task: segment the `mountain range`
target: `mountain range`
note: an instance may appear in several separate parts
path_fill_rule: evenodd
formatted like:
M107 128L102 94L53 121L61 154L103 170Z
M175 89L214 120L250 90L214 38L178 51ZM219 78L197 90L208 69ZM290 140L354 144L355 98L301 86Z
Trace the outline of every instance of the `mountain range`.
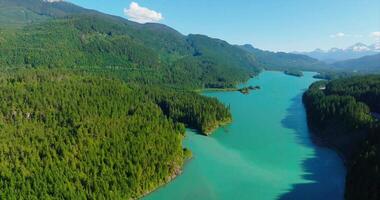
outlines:
M0 65L7 68L22 67L31 67L68 68L95 73L100 73L115 76L129 82L136 82L146 84L162 84L174 87L203 88L209 88L232 87L265 69L270 70L298 70L324 72L325 71L362 69L358 71L379 71L380 69L371 64L371 70L366 70L367 62L355 62L355 67L346 68L341 65L348 65L349 61L335 64L331 61L353 59L378 53L379 45L375 44L370 46L359 43L345 49L332 49L328 51L317 50L309 53L291 53L266 51L256 48L251 45L233 45L223 40L198 34L184 35L169 26L153 23L140 24L123 18L80 7L68 2L62 1L20 0L0 0ZM330 64L326 64L327 59Z
M346 48L341 49L339 48L332 48L328 50L325 50L317 49L313 51L309 52L296 52L294 53L302 54L306 55L324 62L328 63L332 63L342 61L344 60L355 59L366 56L373 55L379 53L380 53L380 43L375 43L371 45L367 45L362 43L357 43L353 45Z
M332 67L314 58L305 55L292 53L276 52L266 51L256 48L249 44L239 46L239 47L251 53L256 57L258 62L264 68L270 70L304 70L315 71L328 70Z
M0 0L0 105L0 135L1 173L0 178L2 198L7 199L137 199L160 187L180 174L185 161L192 156L188 148L183 148L186 127L207 135L220 126L233 121L230 107L221 103L215 98L204 96L194 90L209 88L222 88L228 90L256 75L262 70L282 70L294 75L300 71L333 72L339 71L380 72L379 54L328 64L306 55L291 53L264 51L249 45L233 45L223 40L198 34L185 35L166 25L153 23L141 24L122 18L83 8L61 0ZM356 104L346 106L335 95L322 102L321 107L333 112L343 105L342 112L335 112L341 117L343 113L350 114L345 122L362 121L369 118L356 110L367 110L366 105L347 96L341 97ZM378 102L371 93L360 93L374 85L364 77L365 85L360 90L359 97L369 98L374 103ZM370 172L372 168L357 167L361 180L363 171ZM375 156L372 146L362 154ZM351 51L366 51L362 44ZM350 79L347 90L353 91ZM362 192L377 195L375 186L372 192ZM356 182L368 188L374 184L363 184ZM324 93L319 86L316 94ZM318 102L324 94L316 95ZM353 83L355 87L360 86L360 82ZM325 118L327 112L321 112Z
M123 18L101 13L93 10L85 9L70 3L62 1L20 0L0 0L0 23L3 31L0 40L0 65L8 67L17 67L24 66L29 67L72 68L90 71L98 71L111 73L128 81L152 84L163 84L184 87L230 87L249 78L263 69L276 70L286 70L290 68L296 68L300 70L315 70L319 68L328 68L325 64L307 56L294 54L269 52L260 50L247 45L243 46L232 45L222 40L196 34L184 35L166 25L153 23L141 24L133 22Z

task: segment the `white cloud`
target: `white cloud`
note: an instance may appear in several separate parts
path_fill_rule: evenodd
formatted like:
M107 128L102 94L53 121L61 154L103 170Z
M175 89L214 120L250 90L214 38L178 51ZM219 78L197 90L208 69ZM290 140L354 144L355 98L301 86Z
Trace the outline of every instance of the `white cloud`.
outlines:
M347 36L346 35L346 34L342 32L337 32L339 33L331 34L330 37L333 38L339 38Z
M137 3L136 2L132 2L129 7L124 9L124 14L129 17L128 18L129 20L134 21L140 23L157 22L163 19L163 18L162 14L153 10L147 9L149 8L142 7Z
M376 39L374 40L380 40L380 31L378 31L370 33L370 36L374 38Z

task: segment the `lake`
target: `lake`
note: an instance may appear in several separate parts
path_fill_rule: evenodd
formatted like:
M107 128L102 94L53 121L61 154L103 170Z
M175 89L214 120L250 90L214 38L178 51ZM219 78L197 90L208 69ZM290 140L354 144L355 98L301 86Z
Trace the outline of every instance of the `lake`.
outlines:
M345 168L342 161L334 151L313 145L307 125L305 110L302 103L302 94L315 79L311 77L315 73L304 72L305 76L300 78L286 75L281 72L267 72L262 73L257 77L250 79L246 85L261 86L261 90L253 91L248 95L244 95L238 92L208 92L203 95L217 98L226 105L230 105L234 121L230 125L220 128L214 132L212 136L207 137L188 131L183 145L193 151L193 157L185 166L183 174L170 183L143 199L147 200L166 200L171 199L198 200L228 200L232 199L247 200L255 199L264 200L281 199L336 200L343 199L345 179Z

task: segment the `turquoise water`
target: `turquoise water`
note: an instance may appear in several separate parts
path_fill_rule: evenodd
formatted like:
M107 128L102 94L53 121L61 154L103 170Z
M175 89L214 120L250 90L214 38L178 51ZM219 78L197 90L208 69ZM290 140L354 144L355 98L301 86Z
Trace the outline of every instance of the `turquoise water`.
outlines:
M166 186L161 188L143 199L150 200L183 199L194 200L233 199L246 200L257 199L261 200L282 199L313 199L336 200L343 199L345 170L342 161L333 151L313 145L310 138L307 126L305 112L302 102L302 92L316 79L312 78L313 73L305 73L305 77L300 78L286 75L279 72L264 72L259 77L251 79L247 85L259 85L263 88L246 96L236 92L212 92L204 95L217 98L226 105L230 105L234 120L232 124L219 129L210 137L201 136L189 130L184 145L192 150L194 158L185 165L184 173Z

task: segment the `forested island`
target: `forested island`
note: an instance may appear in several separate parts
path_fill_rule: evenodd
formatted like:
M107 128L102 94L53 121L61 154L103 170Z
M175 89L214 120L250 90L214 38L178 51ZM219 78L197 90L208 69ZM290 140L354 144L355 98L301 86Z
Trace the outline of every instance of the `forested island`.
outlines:
M317 137L322 145L326 145L338 151L342 156L346 163L347 171L345 196L347 200L354 199L364 199L375 200L380 199L380 123L373 113L379 113L380 109L380 75L373 75L371 76L361 76L349 78L338 79L330 82L322 81L314 83L304 95L303 100L306 107L309 125L313 132Z
M299 77L302 77L304 75L302 71L292 70L286 70L283 72L287 75Z
M199 90L197 90L195 91L202 92L216 91L221 92L232 92L237 91L241 93L246 95L250 93L253 90L259 90L262 88L259 86L247 86L249 87L235 88L210 88Z
M243 94L248 94L251 92L249 91L255 90L259 90L262 88L259 86L247 86L249 87L244 87L237 90Z

